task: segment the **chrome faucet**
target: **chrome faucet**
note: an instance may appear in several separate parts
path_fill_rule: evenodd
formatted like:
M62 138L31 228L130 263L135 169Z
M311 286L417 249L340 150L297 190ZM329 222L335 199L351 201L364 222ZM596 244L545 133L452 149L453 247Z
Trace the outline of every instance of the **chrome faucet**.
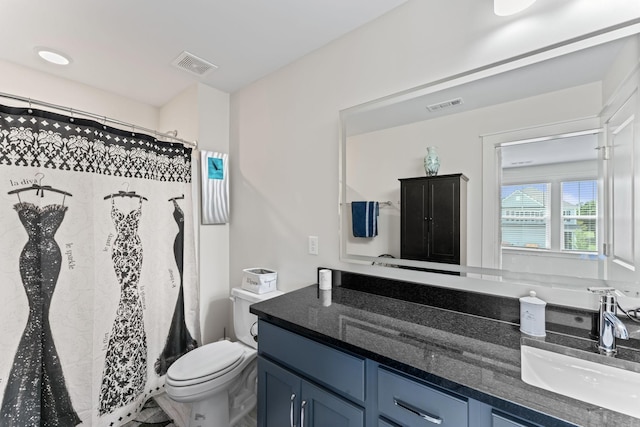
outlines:
M629 334L625 325L616 315L616 310L617 306L616 297L612 292L606 291L600 296L599 319L599 332L598 351L602 354L608 356L613 356L617 353L616 344L616 338L625 339L629 339Z

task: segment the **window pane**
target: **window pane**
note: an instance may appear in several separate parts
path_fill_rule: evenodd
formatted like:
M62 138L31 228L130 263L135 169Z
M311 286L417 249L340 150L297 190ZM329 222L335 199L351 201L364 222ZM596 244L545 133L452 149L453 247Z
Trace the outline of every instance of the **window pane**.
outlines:
M502 247L510 247L548 249L550 245L550 233L549 220L550 216L549 199L549 183L533 183L520 185L508 185L502 186L501 197L501 219Z
M563 235L562 249L569 251L576 251L597 252L598 243L597 226L597 183L594 179L585 181L562 182L562 196Z

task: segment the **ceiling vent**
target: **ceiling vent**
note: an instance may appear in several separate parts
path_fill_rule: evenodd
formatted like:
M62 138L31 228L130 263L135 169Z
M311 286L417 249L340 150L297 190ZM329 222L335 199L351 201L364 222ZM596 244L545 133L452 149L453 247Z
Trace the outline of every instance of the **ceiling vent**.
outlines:
M447 108L455 106L462 105L463 103L462 97L450 100L439 103L434 104L427 106L427 108L430 112L434 112Z
M218 68L217 66L184 50L172 63L174 66L197 76L203 76L208 73Z

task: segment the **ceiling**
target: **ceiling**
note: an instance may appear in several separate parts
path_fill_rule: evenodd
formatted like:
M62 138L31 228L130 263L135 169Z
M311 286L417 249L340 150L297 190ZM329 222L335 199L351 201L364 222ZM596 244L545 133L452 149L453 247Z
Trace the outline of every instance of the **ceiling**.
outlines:
M0 32L6 42L0 45L0 59L102 89L154 106L161 106L195 82L201 82L225 92L231 93L298 59L400 5L408 0L180 0L119 0L103 1L69 0L43 1L2 0L2 22ZM173 62L184 50L219 67L201 77L172 66ZM35 46L45 46L64 53L72 58L72 63L65 67L50 64L39 58L34 51Z

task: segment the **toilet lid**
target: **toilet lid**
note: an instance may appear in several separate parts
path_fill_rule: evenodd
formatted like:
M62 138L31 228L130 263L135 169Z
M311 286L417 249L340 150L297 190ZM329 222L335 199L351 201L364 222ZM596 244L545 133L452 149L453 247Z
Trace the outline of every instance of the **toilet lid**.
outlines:
M194 380L212 375L220 371L224 371L238 363L244 354L244 350L242 346L225 340L216 342L202 346L191 351L181 357L171 365L167 373L167 377L176 381L183 381Z

